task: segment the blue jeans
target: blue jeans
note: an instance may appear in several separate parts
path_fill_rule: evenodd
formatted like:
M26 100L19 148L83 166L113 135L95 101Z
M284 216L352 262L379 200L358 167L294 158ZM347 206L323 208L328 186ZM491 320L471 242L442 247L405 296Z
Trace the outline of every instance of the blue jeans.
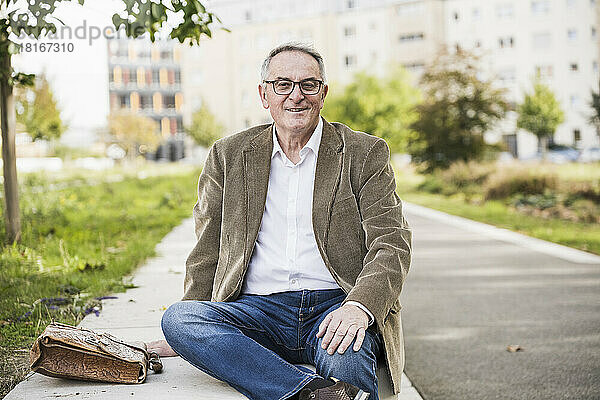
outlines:
M250 399L263 400L288 399L298 392L315 377L333 377L352 384L371 394L370 399L378 400L376 367L378 355L381 347L381 338L372 328L368 329L361 349L357 353L350 347L342 354L329 355L321 346L322 338L316 338L319 325L327 314L339 307L346 296L341 289L326 290L307 290L277 293L269 295L242 295L234 302L182 301L174 304L167 309L162 318L162 329L169 345L184 359L199 369L212 376L227 383ZM316 373L294 363L314 364L316 368Z

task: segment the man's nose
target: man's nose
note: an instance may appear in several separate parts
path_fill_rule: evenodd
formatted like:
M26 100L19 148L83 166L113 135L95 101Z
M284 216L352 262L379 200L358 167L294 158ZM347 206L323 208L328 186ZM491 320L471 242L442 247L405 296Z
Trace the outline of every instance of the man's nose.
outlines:
M301 91L300 86L300 84L296 83L298 84L295 84L292 91L288 96L292 101L297 102L301 101L304 97L304 96Z

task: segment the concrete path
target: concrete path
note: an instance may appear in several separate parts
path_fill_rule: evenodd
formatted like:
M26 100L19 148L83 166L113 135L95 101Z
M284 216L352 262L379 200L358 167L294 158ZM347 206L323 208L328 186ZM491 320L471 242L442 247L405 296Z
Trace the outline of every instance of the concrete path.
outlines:
M139 340L148 341L163 338L160 322L163 311L171 304L179 300L182 294L185 259L195 243L192 220L188 219L165 237L157 247L157 257L150 260L136 272L133 281L138 287L116 295L117 299L105 300L99 317L91 314L82 321L81 326L101 332L107 332L126 340ZM115 385L74 381L51 378L36 374L32 374L5 397L6 400L21 400L65 398L70 399L105 399L116 400L128 398L151 399L171 399L235 400L246 398L232 388L194 368L178 357L163 359L164 372L156 375L149 371L146 383L139 385ZM394 396L389 393L389 384L384 370L380 368L380 396L382 400L421 400L420 396L407 378L403 377L402 395Z
M406 208L408 219L414 230L414 261L402 295L406 356L406 373L426 400L547 399L600 399L600 257L572 249L409 204ZM520 345L525 351L507 352L508 345Z

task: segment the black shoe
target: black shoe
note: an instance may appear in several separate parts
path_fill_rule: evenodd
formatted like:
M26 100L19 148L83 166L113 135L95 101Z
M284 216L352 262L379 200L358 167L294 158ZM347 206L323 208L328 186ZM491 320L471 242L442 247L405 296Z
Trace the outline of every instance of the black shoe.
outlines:
M313 390L306 388L302 389L299 393L299 400L368 400L369 394L352 385L342 381L337 381L334 385L319 389Z

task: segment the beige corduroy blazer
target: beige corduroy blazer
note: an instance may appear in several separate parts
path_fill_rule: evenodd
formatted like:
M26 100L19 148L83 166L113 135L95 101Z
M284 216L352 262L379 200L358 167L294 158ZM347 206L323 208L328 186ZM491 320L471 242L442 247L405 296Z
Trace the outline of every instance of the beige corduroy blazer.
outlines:
M376 328L383 336L386 361L395 392L399 392L404 362L404 355L399 296L411 262L411 231L402 213L402 204L395 191L396 187L393 170L390 164L390 151L385 141L377 137L352 130L343 124L325 122L317 159L314 186L312 223L317 246L327 267L338 284L347 294L345 301L354 300L366 306L375 317ZM233 301L238 297L258 233L265 205L273 144L272 125L261 125L218 140L210 149L198 185L198 200L193 210L197 242L187 260L183 300Z

